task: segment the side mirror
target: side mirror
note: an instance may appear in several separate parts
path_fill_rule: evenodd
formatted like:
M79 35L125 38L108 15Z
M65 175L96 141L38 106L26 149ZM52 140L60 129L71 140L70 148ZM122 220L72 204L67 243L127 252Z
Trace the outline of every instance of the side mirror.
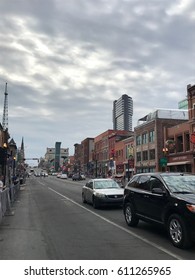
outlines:
M164 195L166 192L160 188L153 188L152 190L152 194L153 193L161 195Z

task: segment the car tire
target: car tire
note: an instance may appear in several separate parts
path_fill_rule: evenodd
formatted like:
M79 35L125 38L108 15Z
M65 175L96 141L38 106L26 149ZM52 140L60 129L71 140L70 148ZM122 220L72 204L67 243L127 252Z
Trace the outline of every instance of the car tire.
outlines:
M124 207L124 213L126 222L128 226L135 227L137 226L139 222L139 218L136 215L133 205L130 203L126 203Z
M192 243L190 235L186 225L183 219L180 215L176 214L173 214L169 217L168 222L167 228L168 230L168 234L171 241L174 246L178 248L186 249L191 247L192 245Z
M82 202L85 203L87 202L85 196L83 192L82 194Z
M99 208L99 204L98 204L96 199L94 195L93 200L93 208L95 209Z

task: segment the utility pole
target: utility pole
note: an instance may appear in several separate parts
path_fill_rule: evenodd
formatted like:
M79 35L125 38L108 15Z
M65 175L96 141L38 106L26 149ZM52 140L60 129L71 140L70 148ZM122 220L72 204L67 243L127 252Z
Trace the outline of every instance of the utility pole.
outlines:
M5 94L4 100L4 104L3 117L2 124L4 132L7 128L8 131L8 98L7 85L7 81L5 87L5 91L4 96Z

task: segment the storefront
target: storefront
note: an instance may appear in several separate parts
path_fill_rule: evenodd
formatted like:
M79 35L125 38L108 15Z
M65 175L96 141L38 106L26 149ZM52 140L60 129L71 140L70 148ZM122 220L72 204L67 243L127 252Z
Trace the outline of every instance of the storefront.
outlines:
M177 162L171 163L167 163L167 167L168 171L173 172L178 172L191 173L192 171L192 166L190 161L185 161L181 162Z
M178 156L170 157L169 158L167 165L167 171L174 172L183 172L192 173L192 169L193 161L192 155L186 155L182 156Z

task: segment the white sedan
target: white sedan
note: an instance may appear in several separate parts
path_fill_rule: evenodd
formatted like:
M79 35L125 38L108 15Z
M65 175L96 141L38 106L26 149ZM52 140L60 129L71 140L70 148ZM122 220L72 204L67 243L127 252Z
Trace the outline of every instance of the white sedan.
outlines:
M68 179L68 178L67 174L61 174L60 178L63 179Z
M83 203L87 203L87 202L92 204L94 208L97 208L101 206L115 205L119 205L122 206L124 193L124 189L123 189L112 179L105 179L101 178L103 179L92 179L83 186L82 191L82 199Z

